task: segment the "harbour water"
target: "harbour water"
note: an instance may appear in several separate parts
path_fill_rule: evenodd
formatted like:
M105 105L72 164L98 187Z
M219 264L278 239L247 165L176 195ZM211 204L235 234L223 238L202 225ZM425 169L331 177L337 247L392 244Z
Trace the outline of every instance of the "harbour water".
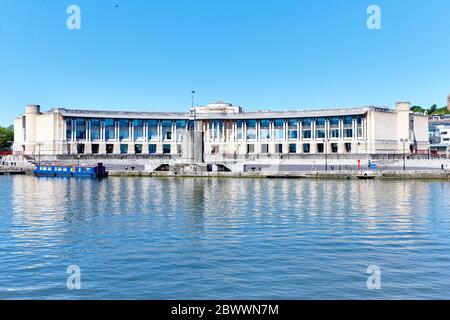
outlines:
M446 181L390 181L258 179L182 178L111 178L102 180L55 178L38 178L30 176L0 177L0 299L343 299L428 298L435 299L450 298L450 183ZM81 274L81 290L71 290L66 286L67 268L72 265L79 266ZM367 284L369 266L378 266L381 271L381 289L369 290Z

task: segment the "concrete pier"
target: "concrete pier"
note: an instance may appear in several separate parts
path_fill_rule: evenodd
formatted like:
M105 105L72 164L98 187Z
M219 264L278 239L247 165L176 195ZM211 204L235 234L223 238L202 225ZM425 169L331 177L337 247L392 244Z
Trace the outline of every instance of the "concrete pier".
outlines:
M309 171L301 172L240 172L239 173L233 172L175 172L171 171L161 172L129 171L111 171L109 174L110 177L194 177L217 178L263 178L306 179L356 179L354 175L356 173L360 174L361 172L348 171L330 172L321 171L313 172ZM426 171L390 171L380 172L380 176L376 179L441 179L450 180L450 172L431 170Z

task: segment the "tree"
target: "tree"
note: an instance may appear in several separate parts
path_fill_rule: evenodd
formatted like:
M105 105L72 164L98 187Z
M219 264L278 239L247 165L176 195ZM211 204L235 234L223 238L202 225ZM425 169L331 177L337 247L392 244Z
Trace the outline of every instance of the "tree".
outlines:
M9 128L0 127L0 150L8 150L11 146L11 141L15 140L14 139L14 131L13 126L7 127Z
M421 113L425 112L426 110L424 109L420 106L412 106L411 109L411 111Z
M437 108L437 106L438 105L434 104L429 108L428 113L429 113L431 114L435 112Z

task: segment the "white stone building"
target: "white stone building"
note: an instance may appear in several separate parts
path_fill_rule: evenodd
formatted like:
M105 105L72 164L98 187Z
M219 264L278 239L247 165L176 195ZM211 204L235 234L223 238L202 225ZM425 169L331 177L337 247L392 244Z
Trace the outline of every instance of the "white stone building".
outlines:
M85 156L107 158L112 158L127 155L138 155L142 158L163 157L183 159L191 157L191 148L202 155L195 160L241 159L255 156L262 158L277 155L286 155L304 157L323 154L349 155L360 154L375 155L380 154L402 154L405 149L409 153L426 153L429 147L428 118L424 115L411 112L409 103L397 103L394 110L384 107L369 107L338 109L294 111L266 111L244 112L240 107L220 101L203 107L197 107L185 113L97 111L55 108L42 112L39 105L28 105L24 113L14 121L15 139L13 147L14 154L51 159ZM188 134L191 132L197 132L194 138Z

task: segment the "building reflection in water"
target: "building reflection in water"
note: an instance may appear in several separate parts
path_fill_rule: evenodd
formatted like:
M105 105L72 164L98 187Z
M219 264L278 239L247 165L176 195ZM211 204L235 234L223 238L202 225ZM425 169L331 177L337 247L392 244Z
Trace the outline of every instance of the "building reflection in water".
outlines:
M147 215L147 219L152 219L153 225L163 227L170 223L183 222L189 224L195 232L203 232L204 227L231 228L239 228L248 223L298 223L300 230L303 225L316 222L329 223L331 228L335 225L356 223L361 230L371 231L388 221L391 228L401 230L413 229L414 219L428 219L433 199L433 186L437 186L442 193L448 192L448 184L438 182L408 181L359 181L331 180L249 179L179 178L111 178L99 181L93 180L61 179L26 177L15 177L13 181L13 196L14 224L28 226L27 235L35 233L61 234L66 232L67 223L89 219L97 216L130 214Z

